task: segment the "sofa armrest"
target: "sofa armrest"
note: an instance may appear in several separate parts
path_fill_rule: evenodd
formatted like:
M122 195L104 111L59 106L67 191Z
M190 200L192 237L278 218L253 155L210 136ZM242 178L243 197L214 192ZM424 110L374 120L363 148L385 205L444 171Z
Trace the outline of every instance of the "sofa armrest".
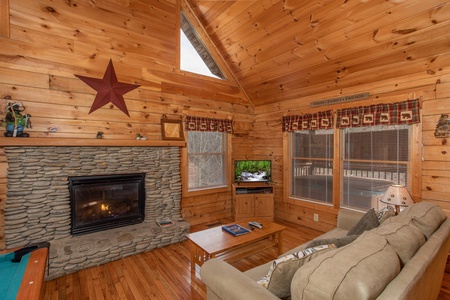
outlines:
M248 277L243 273L229 264L219 259L211 259L204 263L201 268L201 278L208 289L208 293L212 292L215 296L207 298L230 299L241 300L256 299L260 300L271 299L280 299L263 287Z
M364 214L365 213L357 211L346 209L339 209L337 221L337 227L348 231L349 230L359 221Z

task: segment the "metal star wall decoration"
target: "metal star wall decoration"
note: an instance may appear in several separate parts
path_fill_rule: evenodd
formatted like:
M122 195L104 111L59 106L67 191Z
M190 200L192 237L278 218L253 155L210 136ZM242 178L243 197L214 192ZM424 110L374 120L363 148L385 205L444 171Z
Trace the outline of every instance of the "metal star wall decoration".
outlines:
M130 84L118 82L116 74L111 59L102 79L93 78L79 75L74 75L98 92L91 107L89 114L111 102L113 104L127 115L130 117L123 96L126 93L139 87L141 85Z

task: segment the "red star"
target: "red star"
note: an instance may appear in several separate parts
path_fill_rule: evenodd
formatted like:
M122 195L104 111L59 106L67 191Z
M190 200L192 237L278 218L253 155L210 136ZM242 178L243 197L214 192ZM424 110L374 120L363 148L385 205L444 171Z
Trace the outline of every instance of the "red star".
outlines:
M93 78L79 75L74 75L98 92L95 98L91 108L89 114L105 105L110 102L121 110L130 117L123 96L126 93L140 86L141 85L130 84L118 82L112 62L110 59L108 66L102 79Z

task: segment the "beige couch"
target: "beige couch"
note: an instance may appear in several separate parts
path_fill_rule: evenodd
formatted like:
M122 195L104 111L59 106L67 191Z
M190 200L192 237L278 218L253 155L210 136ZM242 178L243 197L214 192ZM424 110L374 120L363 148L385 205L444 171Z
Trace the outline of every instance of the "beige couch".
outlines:
M275 277L288 285L288 295L281 295L282 298L303 299L409 299L436 299L439 293L450 246L450 221L438 206L425 202L421 202L413 205L404 210L397 216L390 217L374 229L364 231L352 242L338 248L331 246L320 246L315 248L330 247L311 254L300 252L305 257L299 258L297 254L292 259L275 263L271 262L243 272L219 259L208 260L201 268L201 277L207 288L208 299L248 299L281 299L270 291L276 282ZM341 209L338 215L337 228L320 236L316 240L335 238L341 239L368 215L353 211ZM268 274L271 265L274 270L270 279L275 282L269 289L256 282ZM304 248L310 243L306 243L282 255L296 253ZM296 269L287 271L283 268L292 269L292 260L297 264Z

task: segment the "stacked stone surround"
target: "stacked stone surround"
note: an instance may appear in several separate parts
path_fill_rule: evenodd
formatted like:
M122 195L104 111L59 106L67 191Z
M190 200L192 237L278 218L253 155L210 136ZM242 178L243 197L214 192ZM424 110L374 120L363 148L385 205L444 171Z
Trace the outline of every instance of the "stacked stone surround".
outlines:
M7 249L23 246L36 242L47 241L51 242L47 279L51 279L92 266L103 264L126 256L147 251L182 241L189 230L189 225L181 216L181 197L180 152L178 147L5 147L8 168L7 173L7 194L5 208L5 241ZM145 186L146 191L145 218L144 223L73 237L70 232L70 198L68 176L77 176L119 174L146 173ZM176 224L163 228L157 225L156 220L162 217L170 217Z

